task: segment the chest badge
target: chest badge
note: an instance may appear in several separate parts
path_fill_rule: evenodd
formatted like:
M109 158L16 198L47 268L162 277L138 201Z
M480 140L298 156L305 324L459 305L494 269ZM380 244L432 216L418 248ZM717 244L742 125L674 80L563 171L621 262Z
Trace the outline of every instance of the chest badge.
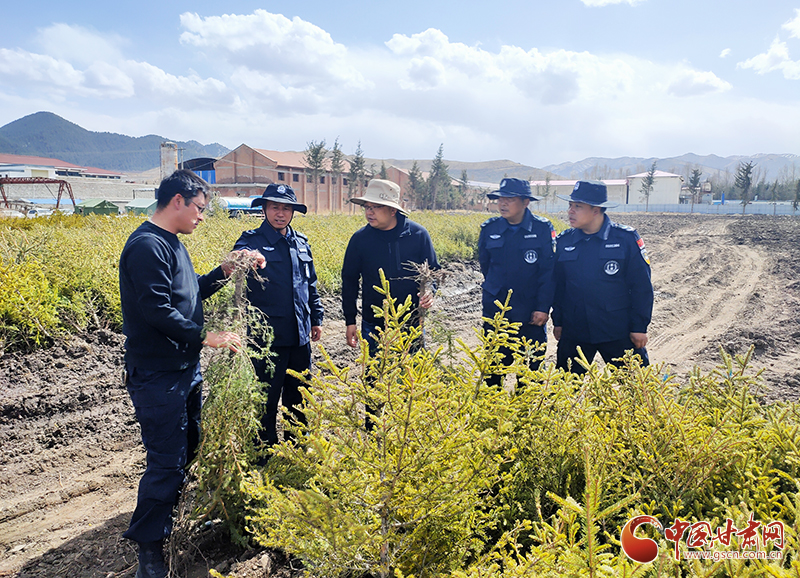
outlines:
M534 250L527 250L524 255L524 259L527 263L532 264L536 262L538 258L537 252Z
M564 251L569 252L573 251L575 250L575 246L566 246L568 247L564 247Z
M612 260L605 263L604 272L608 275L614 275L619 272L620 268L619 263L616 261Z
M268 251L274 251L275 249L275 247L273 246L265 246L264 245L263 250Z
M497 234L493 234L488 237L491 239L497 239L501 238L501 235Z

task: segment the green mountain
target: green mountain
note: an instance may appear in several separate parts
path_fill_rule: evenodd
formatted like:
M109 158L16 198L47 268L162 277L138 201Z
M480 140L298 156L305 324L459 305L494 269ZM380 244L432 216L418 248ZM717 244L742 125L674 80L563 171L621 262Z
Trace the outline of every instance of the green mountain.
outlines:
M50 112L37 112L14 121L0 128L0 152L9 154L28 155L60 159L75 164L122 172L141 172L160 166L160 151L161 143L170 139L155 135L132 137L114 133L89 131ZM187 160L199 157L219 157L230 151L219 144L203 145L195 141L183 142L174 141L180 150L180 159Z

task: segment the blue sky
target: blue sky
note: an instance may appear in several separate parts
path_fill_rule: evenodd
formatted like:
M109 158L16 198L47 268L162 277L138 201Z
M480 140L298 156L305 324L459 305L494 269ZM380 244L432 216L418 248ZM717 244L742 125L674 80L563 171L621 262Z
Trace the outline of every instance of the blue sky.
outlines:
M537 167L595 156L669 157L689 152L724 156L800 152L800 1L767 0L756 4L739 0L592 0L467 2L407 0L403 3L338 1L271 2L143 1L99 4L29 0L0 7L0 126L41 109L53 112L88 129L138 136L155 133L173 139L281 150L303 150L310 140L338 141L349 155L360 140L366 157L431 159L443 143L445 158L464 161L508 159Z

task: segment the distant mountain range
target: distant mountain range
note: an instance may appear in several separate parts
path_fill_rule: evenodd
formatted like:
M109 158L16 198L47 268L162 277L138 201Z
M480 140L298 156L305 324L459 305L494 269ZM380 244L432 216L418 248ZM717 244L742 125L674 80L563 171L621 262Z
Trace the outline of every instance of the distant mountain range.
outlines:
M759 154L751 156L738 156L720 157L716 155L698 155L690 153L679 156L660 159L629 157L611 158L591 157L575 163L564 163L542 167L542 169L569 179L596 178L619 178L648 171L655 160L657 169L688 177L695 167L700 168L703 174L703 179L710 178L733 179L740 163L754 162L755 167L753 173L753 182L757 183L763 180L768 183L778 180L795 180L800 177L800 156L793 154Z
M754 183L781 180L794 180L800 177L800 156L792 154L760 154L752 156L734 156L698 155L690 153L680 156L661 159L630 157L610 158L592 157L576 162L568 162L536 168L508 160L473 162L446 161L451 177L459 179L463 170L467 170L468 180L496 184L505 176L536 180L577 179L613 179L648 171L654 160L659 170L688 176L696 166L703 170L703 178L719 178L732 181L740 162L754 162ZM5 153L55 158L76 164L129 173L144 172L160 165L160 144L170 139L156 135L133 137L113 133L89 131L50 112L37 112L0 127L0 152ZM174 141L179 145L181 160L187 160L200 157L220 158L230 150L217 143L203 145L195 141L182 142ZM412 167L414 160L366 158L366 165L379 172L382 163L408 170ZM421 171L428 172L432 160L417 160Z
M89 131L50 112L37 112L14 121L0 128L0 152L4 153L54 158L75 164L122 172L141 172L160 166L160 144L171 139L156 135L132 137L114 133ZM195 141L184 142L174 141L178 145L180 158L188 160L199 157L217 158L227 153L228 149L219 144L203 145Z

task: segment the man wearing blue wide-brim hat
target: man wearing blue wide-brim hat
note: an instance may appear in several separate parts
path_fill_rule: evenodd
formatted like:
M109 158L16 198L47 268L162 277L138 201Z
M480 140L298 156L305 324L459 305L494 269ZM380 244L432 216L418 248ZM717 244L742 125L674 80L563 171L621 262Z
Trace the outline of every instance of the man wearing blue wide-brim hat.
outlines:
M244 232L236 243L235 248L245 248L258 251L264 255L266 266L260 276L250 275L247 280L248 298L251 304L264 313L274 333L270 347L274 369L270 375L265 358L253 358L253 365L259 380L264 383L267 394L266 408L261 418L260 439L266 447L278 443L277 420L279 401L289 411L295 421L304 423L305 419L300 407L302 400L300 380L287 374L287 368L301 373L311 368L311 341L320 340L324 311L317 289L317 277L308 238L291 227L294 212L307 213L307 207L298 201L292 188L287 185L274 183L268 185L262 195L251 202L252 207L262 206L265 221L257 229ZM252 335L258 345L262 347L266 344L256 335Z
M644 366L649 363L646 348L648 326L651 320L653 304L653 290L650 275L650 267L643 241L634 228L612 222L605 213L606 209L617 205L608 201L606 184L599 181L578 181L569 197L558 196L569 202L568 217L571 228L561 233L556 242L555 295L552 315L555 336L558 341L557 367L581 374L586 370L574 361L580 348L590 363L598 352L607 363L622 357L628 349L641 356Z
M549 220L534 214L528 208L531 200L540 200L532 195L529 181L517 178L503 178L498 189L488 194L487 198L497 201L500 216L492 218L482 224L478 242L479 261L484 278L482 286L482 316L491 320L498 311L497 302L504 303L511 289L509 303L511 310L505 315L509 321L522 323L517 335L546 346L547 340L545 327L553 301L554 285L553 277L555 237L555 231ZM503 347L500 352L504 357L504 365L508 366L514 361L511 349ZM502 382L502 375L496 374L487 378L487 384L499 386ZM544 354L541 350L541 356L534 357L529 364L532 369L538 369ZM488 331L492 326L486 322L484 329Z

